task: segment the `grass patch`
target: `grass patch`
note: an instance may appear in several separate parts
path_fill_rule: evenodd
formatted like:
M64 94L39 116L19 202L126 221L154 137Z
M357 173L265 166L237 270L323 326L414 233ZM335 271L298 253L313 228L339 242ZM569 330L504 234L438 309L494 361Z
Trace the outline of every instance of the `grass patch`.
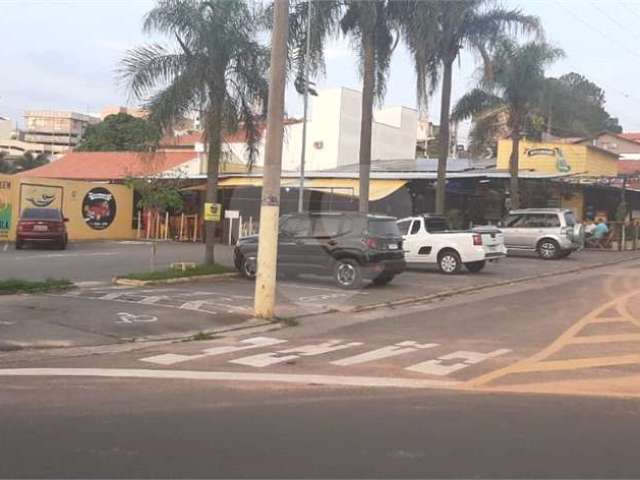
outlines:
M72 288L74 285L71 281L64 279L47 279L43 281L32 281L17 279L0 280L0 295L6 295L20 293L39 293L53 291L64 290Z
M133 273L125 275L119 278L145 281L162 280L207 275L211 275L228 273L234 271L233 269L217 264L211 265L198 265L194 268L183 271L181 270L169 269L150 272Z
M209 340L213 340L219 338L219 336L212 333L202 332L198 332L198 333L186 339L182 340L183 342L202 341Z

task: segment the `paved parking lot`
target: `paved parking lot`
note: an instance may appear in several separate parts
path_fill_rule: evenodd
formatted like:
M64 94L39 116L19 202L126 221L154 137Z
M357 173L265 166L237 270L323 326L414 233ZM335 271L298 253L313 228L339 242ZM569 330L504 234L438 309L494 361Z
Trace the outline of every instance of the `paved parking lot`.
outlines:
M232 278L222 282L202 282L137 288L112 286L107 283L97 286L90 286L59 294L30 296L22 295L0 297L0 349L9 350L19 348L108 344L154 338L182 337L202 331L220 331L258 323L252 316L254 284L242 278ZM453 292L466 289L499 284L537 275L552 275L631 258L630 253L604 252L582 252L567 259L555 261L543 261L533 257L510 257L497 264L491 264L479 274L442 275L434 269L412 269L384 287L369 286L359 291L347 291L337 288L330 278L302 277L293 281L279 281L277 315L282 318L297 318L329 312L349 312L365 307ZM45 276L60 276L66 269L74 280L91 282L110 278L113 274L142 269L145 262L143 255L149 245L114 242L101 242L81 245L78 249L60 253L37 250L12 253L2 258L2 278L19 265L29 266L24 272ZM178 244L162 244L158 255L164 263L196 257L201 254L201 246ZM230 248L219 247L219 258L230 260ZM141 268L134 266L137 260Z

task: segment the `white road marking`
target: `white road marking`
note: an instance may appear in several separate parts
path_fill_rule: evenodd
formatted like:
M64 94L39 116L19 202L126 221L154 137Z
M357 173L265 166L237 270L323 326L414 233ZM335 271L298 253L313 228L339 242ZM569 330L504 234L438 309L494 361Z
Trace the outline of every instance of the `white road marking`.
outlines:
M405 368L406 370L426 374L440 376L445 376L455 372L486 360L492 358L505 354L512 350L507 349L500 349L488 353L484 353L465 351L459 351L439 357L436 359L419 363ZM463 363L456 363L449 365L445 365L443 361L451 360L462 359Z
M116 292L112 293L106 294L98 298L98 299L103 300L115 300L119 297L125 293L122 292Z
M331 364L341 366L347 366L359 364L396 356L421 350L437 347L439 344L435 343L419 344L414 341L405 341L393 345L384 347L350 357L331 362Z
M1 321L0 322L0 326L8 326L15 325L15 322Z
M341 293L335 293L331 294L322 294L310 296L300 297L298 298L297 302L302 304L311 303L319 301L324 301L339 298L347 297L349 294Z
M306 285L295 284L295 283L284 282L281 284L287 287L304 289L313 290L326 291L336 293L344 293L344 291L339 289L323 287L319 287ZM368 295L368 292L358 291L354 291L349 294L356 295Z
M144 305L153 304L154 304L161 300L170 298L166 296L147 296L149 297L145 297L137 303L142 304Z
M233 360L228 363L232 363L260 368L297 359L301 356L313 356L320 355L362 345L362 342L352 342L344 344L340 344L341 340L330 340L320 344L310 345L306 345L276 352L269 352Z
M124 312L121 312L116 315L120 318L116 323L124 324L147 323L152 323L158 321L158 317L153 315L145 315L147 314L136 315Z
M3 248L4 251L6 252L8 249L9 245L10 244L6 243Z
M254 337L240 341L240 345L230 345L214 347L204 350L202 353L194 355L188 355L166 354L143 358L139 361L165 365L170 365L200 358L236 352L256 348L272 346L279 344L286 343L286 340L284 340L268 337Z
M140 369L40 368L27 368L23 369L0 369L0 376L23 377L31 376L50 377L95 377L118 378L197 380L210 381L288 383L292 384L367 387L425 389L454 388L461 383L456 381L381 377L353 376L290 374L230 372L218 371L204 371Z

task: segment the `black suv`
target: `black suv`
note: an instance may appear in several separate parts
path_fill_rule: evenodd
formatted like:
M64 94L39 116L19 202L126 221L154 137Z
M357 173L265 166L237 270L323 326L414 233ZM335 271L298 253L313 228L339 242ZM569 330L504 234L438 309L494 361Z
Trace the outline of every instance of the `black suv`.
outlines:
M339 286L346 289L360 288L364 279L371 279L375 285L383 285L390 282L394 276L403 272L406 266L401 237L394 217L367 215L353 213L306 213L281 216L279 227L278 254L278 274L286 277L301 274L331 274ZM235 267L246 277L255 278L256 272L258 241L258 236L242 237L236 245L234 252Z

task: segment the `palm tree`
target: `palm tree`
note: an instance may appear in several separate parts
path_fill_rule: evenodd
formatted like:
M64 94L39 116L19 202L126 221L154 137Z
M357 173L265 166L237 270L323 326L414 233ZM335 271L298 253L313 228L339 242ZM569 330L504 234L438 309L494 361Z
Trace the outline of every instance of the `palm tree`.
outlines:
M545 43L530 42L519 46L506 38L498 43L488 68L478 87L464 95L458 102L452 113L452 120L457 121L480 116L482 123L499 123L498 115L506 116L512 144L510 159L510 181L511 203L513 208L518 208L520 203L518 179L519 161L519 146L523 130L543 114L544 108L545 78L544 73L545 67L563 55L562 51Z
M465 47L478 54L486 61L488 57L488 50L495 41L511 29L519 29L526 33L542 33L537 17L525 15L518 9L508 9L490 6L491 0L416 0L405 2L403 20L402 26L403 38L413 56L418 77L418 100L427 98L426 88L430 86L432 91L437 73L441 70L442 80L438 169L436 192L436 212L443 214L445 209L446 172L450 138L449 128L453 70L453 63Z
M374 102L384 97L391 56L397 42L397 35L394 39L393 31L397 21L393 14L393 0L308 0L298 2L294 7L290 22L290 51L293 57L290 61L297 72L299 85L305 62L309 62L310 69L313 74L324 73L324 58L323 53L328 39L341 33L349 38L359 57L363 84L362 89L362 107L359 154L359 212L368 213L373 111ZM311 39L310 58L305 58L306 30L306 19L311 9Z
M254 160L260 135L259 120L263 116L268 92L268 83L265 77L269 62L269 51L255 40L264 23L262 13L251 8L243 1L209 0L159 0L158 5L145 16L144 27L145 32L164 34L174 42L172 46L164 46L156 43L130 50L122 61L120 71L134 97L145 100L151 120L166 130L191 111L202 111L205 138L208 148L206 203L217 203L218 177L224 132L237 132L240 128L245 132L250 167ZM205 225L206 238L205 263L214 263L215 222L207 221Z

